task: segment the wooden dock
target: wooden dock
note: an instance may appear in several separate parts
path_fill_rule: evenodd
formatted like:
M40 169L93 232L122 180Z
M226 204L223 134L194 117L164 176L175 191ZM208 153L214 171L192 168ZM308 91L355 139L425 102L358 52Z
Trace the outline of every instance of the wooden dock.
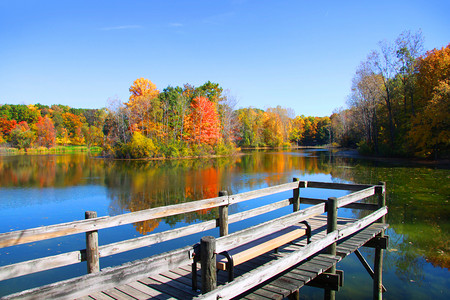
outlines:
M9 295L1 299L151 299L282 299L286 297L297 300L300 287L307 285L323 288L327 299L332 299L343 283L343 272L336 270L336 263L354 251L373 279L373 299L382 299L382 252L387 246L387 239L384 235L386 213L384 184L374 185L353 185L299 181L295 179L292 183L230 196L224 191L216 198L158 208L112 217L98 217L87 214L87 220L0 234L0 247L4 247L82 232L86 232L87 249L0 267L0 280L11 278L87 260L90 274ZM219 206L219 219L205 222L112 244L98 246L98 229L188 212ZM115 267L106 268L100 271L99 265L102 257L154 244L171 239L207 230L216 227L220 227L220 237L204 237L199 244L185 247ZM243 212L228 215L228 205L290 190L293 190L291 198ZM228 233L228 224L266 213L292 204L292 213L233 233ZM318 188L350 190L350 194L339 198L319 199L309 199L300 197L301 188ZM366 217L359 219L349 219L336 216L339 207L369 210ZM375 248L375 258L373 271L358 250L362 246ZM227 264L219 267L219 263L227 255L236 260L227 260ZM313 205L299 211L300 203ZM365 201L369 198L376 198L371 204ZM227 270L216 272L217 267Z

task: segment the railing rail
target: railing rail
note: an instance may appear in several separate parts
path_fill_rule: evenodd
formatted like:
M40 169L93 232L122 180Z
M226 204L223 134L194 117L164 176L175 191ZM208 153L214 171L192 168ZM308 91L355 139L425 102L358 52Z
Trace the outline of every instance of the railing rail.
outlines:
M0 248L74 234L93 231L122 225L207 209L227 206L236 203L300 188L311 187L315 188L344 189L347 185L339 183L325 183L301 181L294 182L238 194L155 208L109 217L109 216L64 223L0 234ZM219 220L217 219L136 238L100 246L98 248L98 258L112 255L204 231L219 227ZM0 281L29 274L78 263L86 260L86 249L36 259L0 267ZM281 229L295 223L325 212L325 200L300 198L300 202L305 199L305 204L319 204L286 216L260 224L240 232L238 241L250 240L262 235L273 229ZM355 202L374 195L376 189L381 186L374 186L349 184L347 190L357 191L348 195L338 198L339 207L344 206L373 209L374 205ZM292 204L293 197L243 212L227 215L226 225L269 212ZM227 250L237 244L233 239L238 235L230 234L218 239L217 249Z
M273 274L278 274L290 268L305 259L323 249L339 240L351 235L374 222L387 213L387 208L383 207L368 216L342 228L329 233L324 237L303 247L303 248L277 260L272 261L241 276L239 279L226 284L208 293L202 295L196 298L205 300L210 299L230 299L237 296L242 293L242 291L248 290L273 277Z

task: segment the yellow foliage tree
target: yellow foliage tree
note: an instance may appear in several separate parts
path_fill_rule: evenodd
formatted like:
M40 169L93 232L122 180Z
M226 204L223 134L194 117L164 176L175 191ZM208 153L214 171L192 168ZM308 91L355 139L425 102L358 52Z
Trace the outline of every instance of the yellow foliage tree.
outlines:
M426 106L413 120L413 126L409 136L413 143L417 151L417 155L426 157L434 154L435 156L450 149L450 123L449 119L450 113L450 86L449 81L441 81L434 91L433 96Z
M129 112L130 126L131 128L135 128L139 130L145 135L151 137L159 136L161 133L161 122L160 124L161 112L160 103L158 99L159 92L154 84L149 80L144 78L140 78L135 80L129 90L131 94L128 102L125 104Z

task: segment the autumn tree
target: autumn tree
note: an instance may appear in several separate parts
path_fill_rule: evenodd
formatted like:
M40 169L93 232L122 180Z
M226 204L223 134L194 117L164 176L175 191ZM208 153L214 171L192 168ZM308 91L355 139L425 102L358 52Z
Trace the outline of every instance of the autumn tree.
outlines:
M53 124L53 121L47 115L44 117L40 117L38 121L35 125L37 138L36 137L36 141L37 145L49 148L54 146L56 141L56 133L55 128Z
M297 116L292 120L291 129L289 135L290 140L293 142L297 143L297 145L299 145L303 138L305 129L304 128L305 124L304 120L301 116Z
M237 131L236 138L240 146L249 147L254 147L263 146L263 116L265 112L261 109L251 108L244 108L240 109L236 112L238 119Z
M81 145L85 143L84 137L82 133L82 129L84 118L83 116L74 115L74 114L68 112L61 115L64 121L64 126L66 130L67 130L72 144L75 145Z
M4 117L0 117L0 133L3 137L6 140L9 135L11 131L17 124L16 120L8 120L8 119Z
M12 146L21 149L25 149L30 148L36 137L34 132L30 130L30 129L26 121L19 122L12 130L10 134L10 139Z
M85 138L85 143L89 150L92 146L102 146L103 144L104 136L103 131L99 127L92 125L85 125L82 127L82 131Z
M413 127L410 133L410 137L416 150L416 154L420 156L434 156L434 158L438 158L440 154L450 154L450 123L449 119L450 113L450 80L445 81L441 81L435 89L431 100L427 104L423 110L419 112L413 122Z
M282 142L283 143L287 143L289 140L289 133L291 130L291 124L292 120L295 116L293 109L289 108L284 108L279 105L274 108L269 108L265 111L275 114L277 116L279 123Z
M0 106L0 116L5 118L9 120L14 120L19 123L23 121L27 122L28 125L33 124L37 122L40 115L39 110L35 106L31 105L27 106L28 105L17 105L5 104Z
M421 95L419 102L418 111L417 115L413 119L413 125L409 135L413 147L419 156L434 156L436 159L440 154L444 154L448 155L450 151L450 125L449 121L450 109L450 44L440 49L435 49L426 53L426 55L420 59L419 64L418 84Z
M216 104L210 101L205 97L195 97L191 105L191 113L186 117L185 124L186 133L185 137L187 141L193 144L204 144L212 146L218 142L220 138L220 124L216 107Z
M131 94L128 102L125 104L128 110L129 115L128 117L131 127L139 130L148 137L153 138L161 136L161 110L160 103L158 99L159 92L154 84L149 80L144 78L140 78L135 80L129 90Z
M276 113L268 109L263 116L263 138L265 145L273 147L278 147L282 145L283 141L283 128L280 116Z

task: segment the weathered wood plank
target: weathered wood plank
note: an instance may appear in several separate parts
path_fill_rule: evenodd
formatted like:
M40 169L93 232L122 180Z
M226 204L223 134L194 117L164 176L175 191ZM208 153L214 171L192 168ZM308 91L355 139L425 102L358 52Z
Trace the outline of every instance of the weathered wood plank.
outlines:
M163 295L162 292L161 292L149 287L143 283L139 282L140 281L136 281L128 284L130 286L149 295L150 297L158 299L168 299L167 295Z
M99 247L99 256L104 257L143 247L152 245L169 240L193 234L215 228L216 226L215 220L212 220L158 233L105 245ZM0 280L4 280L50 269L56 268L85 261L83 253L86 250L81 250L37 259L0 267Z
M287 297L290 293L290 290L286 289L285 288L276 286L272 284L268 284L264 286L264 289L266 289L270 291L275 293L280 294L284 297L283 298Z
M101 292L95 292L90 295L90 297L96 300L113 300L115 299ZM38 299L37 297L36 299Z
M139 280L139 281L143 283L152 288L162 292L162 293L167 294L176 298L177 299L191 299L192 295L185 293L185 291L173 287L162 283L158 281L151 278L143 278Z
M180 283L186 285L186 288L191 288L192 281L191 280L187 275L182 276L172 271L168 272L166 272L159 274L161 275L175 281Z
M371 186L367 188L366 189L354 192L348 195L337 198L338 201L337 206L339 207L343 207L348 205L356 201L358 201L367 198L367 197L375 195L375 190L374 186Z
M261 288L254 291L254 294L261 295L266 297L270 299L282 299L283 297L283 295L274 291L269 288Z
M84 297L79 298L76 300L96 300L88 296L84 296Z
M122 292L121 291L114 288L112 289L110 289L102 292L109 296L117 300L136 300L136 298L132 297L129 295Z
M348 236L363 228L367 226L375 221L374 217L378 217L379 218L387 214L388 211L387 207L384 207L372 213L368 216L358 221L343 228L338 230L339 232L339 236L340 238Z
M186 285L177 281L173 280L170 278L163 276L159 274L155 274L157 275L152 275L150 278L170 287L184 292L186 294L193 295L191 296L196 296L199 294L196 292L192 291L192 287L190 285Z
M267 300L271 299L264 296L256 294L250 294L246 296L241 299L252 300Z
M206 209L217 207L223 205L228 204L228 196L220 197L184 203L155 208L114 216L108 216L53 225L4 233L0 234L0 248L27 243L42 240L90 231L112 227L159 218Z
M99 249L100 257L104 257L131 250L160 243L166 241L177 238L182 237L215 228L216 226L216 220L211 220L204 222L187 226L149 235L136 238L106 245L100 247Z
M271 281L271 285L272 285L284 288L288 290L290 294L296 290L297 290L297 287L301 285L304 282L302 281L291 278L288 278L283 276Z
M346 205L343 207L350 209L373 210L376 210L380 207L376 204L366 203L351 203ZM327 202L327 200L323 199L311 198L307 198L301 197L301 203L304 204L313 205Z
M52 298L71 299L89 294L94 291L109 289L121 284L126 284L139 279L143 276L161 273L180 266L189 264L191 261L188 254L193 247L189 246L164 253L147 258L124 264L120 266L111 268L107 268L98 273L94 273L70 279L28 290L13 294L5 297L5 299L32 299L39 297L43 299L48 298Z
M140 290L134 288L128 285L123 285L116 287L116 289L136 299L142 300L150 298L150 295Z
M289 199L285 199L280 201L263 206L253 209L229 215L228 223L233 223L247 219L256 216L269 212L273 211L277 209L285 207L290 205L290 201Z
M72 264L77 263L82 261L82 255L81 251L75 251L61 254L22 262L14 264L4 266L0 267L0 280L4 280L29 274L41 271L47 270Z
M268 238L260 241L259 239L231 250L228 252L233 256L234 264L236 265L249 260L262 254L279 247L306 234L306 230L296 226L294 227L289 227L279 233L279 235L273 234ZM226 270L226 259L222 259L217 262L217 268L221 270Z
M216 242L216 252L219 253L223 251L228 250L261 237L267 234L267 232L272 232L280 230L313 216L324 213L325 209L325 204L321 204L307 208L297 212L268 221L228 235L217 239Z
M246 192L234 195L230 195L230 200L229 204L233 204L249 200L266 196L287 191L292 190L295 188L298 188L299 182L293 182L291 183L281 184L281 185L269 187L257 190L251 191Z
M371 187L373 186L371 185L359 184L337 183L318 182L312 181L305 181L306 183L306 187L311 188L321 188L325 189L344 190L357 191Z

